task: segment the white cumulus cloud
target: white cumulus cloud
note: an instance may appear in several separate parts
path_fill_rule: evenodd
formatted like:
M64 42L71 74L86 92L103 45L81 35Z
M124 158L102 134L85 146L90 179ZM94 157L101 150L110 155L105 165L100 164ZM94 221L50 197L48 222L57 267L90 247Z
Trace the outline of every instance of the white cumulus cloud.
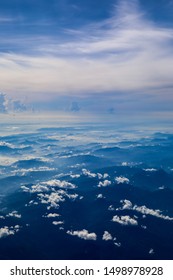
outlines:
M146 168L148 169L143 169L144 171L149 172L154 172L158 170L154 168Z
M93 173L86 169L82 169L82 171L83 175L87 176L91 178L96 178L97 176L97 174L95 173Z
M35 193L39 193L46 192L50 191L50 189L44 185L40 184L36 184L36 185L31 186L31 188L25 186L21 186L21 188L23 191L24 192Z
M10 213L6 215L6 217L10 217L21 218L22 217L21 214L20 215L17 211L14 211L10 212Z
M138 224L137 220L134 220L136 219L129 217L131 216L125 215L127 216L119 216L115 215L114 217L113 215L112 221L115 222L116 222L122 225L126 225L129 226L127 225L137 226Z
M60 225L64 224L64 221L53 221L52 224L55 225Z
M48 186L63 188L66 188L73 189L77 187L73 184L69 182L65 181L61 181L56 179L51 179L53 180L50 180L42 183Z
M59 215L61 214L54 213L50 213L46 215L43 217L48 218L53 218L61 216Z
M126 199L124 200L119 201L124 205L122 207L117 209L117 210L121 210L122 209L123 210L128 209L132 209L132 205L133 206L131 202L132 201L130 201Z
M1 228L0 229L0 238L6 237L12 235L13 235L19 231L20 227L21 226L17 225L15 226L10 226L12 227L5 226Z
M108 208L109 211L114 211L115 209L116 208L112 205L111 204Z
M42 194L42 193L38 195L39 198L41 203L44 204L48 204L48 209L53 208L59 208L59 203L65 201L64 194L64 193L51 192L50 194Z
M105 241L112 240L113 238L112 236L108 231L104 231L104 233L102 239Z
M73 178L80 178L80 174L71 174L70 177Z
M104 198L103 195L104 194L99 194L98 193L97 198L100 199Z
M126 210L124 209L132 210L136 211L144 215L142 216L145 217L147 215L151 215L156 217L159 218L172 221L173 219L173 217L169 217L168 215L163 215L161 210L157 209L151 209L144 205L140 206L136 205L133 206L133 205L130 201L125 199L126 200L121 200L122 206L122 207L115 209L118 210Z
M123 184L124 183L128 184L130 182L128 178L121 176L117 176L115 179L115 180L117 184L121 184L122 183Z
M145 206L138 206L136 205L132 208L135 210L138 212L139 212L145 215L151 215L156 217L159 218L166 220L168 220L172 221L173 219L173 217L170 217L166 215L166 216L162 214L161 215L161 211L159 209L155 210L148 208L144 205Z
M105 187L111 185L111 181L107 180L105 180L102 182L103 181L99 182L98 187Z
M88 230L84 229L83 230L77 231L67 231L67 234L74 236L76 236L82 239L87 240L95 240L97 239L97 235L94 233L89 233Z

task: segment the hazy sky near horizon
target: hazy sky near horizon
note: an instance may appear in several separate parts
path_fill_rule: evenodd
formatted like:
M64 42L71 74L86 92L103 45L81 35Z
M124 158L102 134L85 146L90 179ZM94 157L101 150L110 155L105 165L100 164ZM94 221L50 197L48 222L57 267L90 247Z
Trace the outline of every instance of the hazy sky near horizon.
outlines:
M171 114L173 109L173 0L167 0L94 0L29 0L0 0L0 32L1 36L0 49L0 91L6 93L8 98L17 99L34 104L35 108L41 110L70 110L78 113L82 111L93 111L99 114L105 112L112 114L117 112L126 113L142 112L146 114L160 113Z

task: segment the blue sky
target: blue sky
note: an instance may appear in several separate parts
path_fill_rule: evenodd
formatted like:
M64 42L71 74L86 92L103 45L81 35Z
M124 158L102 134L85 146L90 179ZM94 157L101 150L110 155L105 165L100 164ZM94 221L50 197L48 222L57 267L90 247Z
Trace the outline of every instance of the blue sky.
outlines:
M18 100L30 104L37 110L72 112L78 114L107 114L113 117L117 114L124 114L129 115L133 114L153 117L153 115L168 118L172 118L173 82L172 76L173 72L173 0L94 0L29 0L0 0L0 32L1 36L0 49L0 91L6 94L9 99Z

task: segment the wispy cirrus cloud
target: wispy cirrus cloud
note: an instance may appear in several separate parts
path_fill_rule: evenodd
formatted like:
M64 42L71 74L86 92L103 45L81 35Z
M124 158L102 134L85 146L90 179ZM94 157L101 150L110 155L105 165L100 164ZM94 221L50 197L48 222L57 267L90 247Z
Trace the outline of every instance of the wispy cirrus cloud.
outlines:
M7 16L4 16L0 15L0 22L1 24L15 21L15 18Z
M104 96L106 92L109 99L121 100L124 93L125 99L136 97L143 98L142 94L149 96L152 104L161 98L161 104L163 99L162 94L163 90L170 104L172 97L171 92L173 85L172 79L173 67L173 56L172 52L173 36L173 29L160 26L149 20L147 16L139 6L137 1L121 1L114 8L109 19L78 28L78 30L64 29L64 36L53 36L49 37L45 36L40 40L32 40L32 36L28 35L26 39L30 41L28 52L24 54L24 44L21 51L11 53L3 52L0 59L0 74L1 90L18 95L28 94L29 100L40 100L47 99L49 94L49 99L53 99L58 96L67 95L78 97L97 96ZM160 98L156 99L157 94ZM133 101L133 106L136 106Z

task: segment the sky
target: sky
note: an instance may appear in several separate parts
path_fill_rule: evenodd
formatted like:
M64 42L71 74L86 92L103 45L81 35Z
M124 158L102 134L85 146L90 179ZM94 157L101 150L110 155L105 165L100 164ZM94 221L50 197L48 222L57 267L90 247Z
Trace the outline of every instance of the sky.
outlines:
M147 118L164 118L171 119L173 114L173 15L173 0L60 0L0 0L0 33L1 37L0 46L0 112L14 109L19 111L31 109L40 112L45 111L91 115L108 115L112 118L119 115L132 115L137 118L140 114Z

